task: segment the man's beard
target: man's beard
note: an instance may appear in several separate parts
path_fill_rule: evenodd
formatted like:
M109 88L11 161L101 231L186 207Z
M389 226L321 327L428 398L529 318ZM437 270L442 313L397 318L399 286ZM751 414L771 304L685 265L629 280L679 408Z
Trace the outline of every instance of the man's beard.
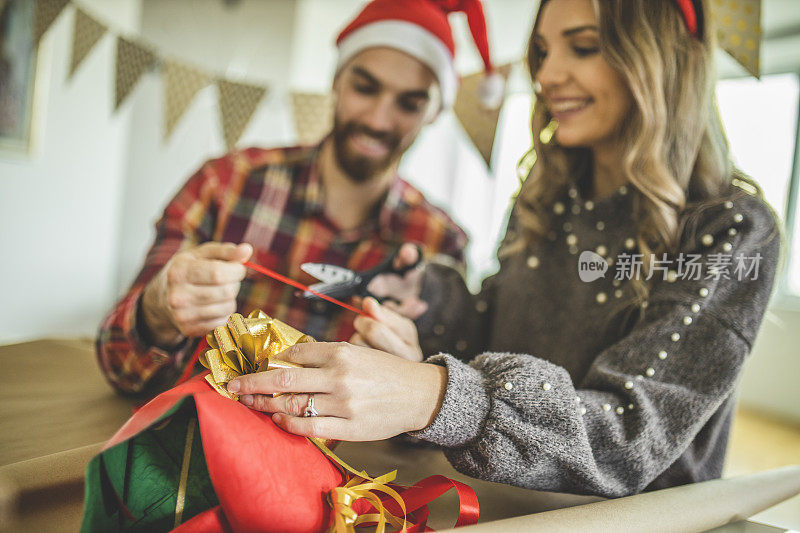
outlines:
M398 136L392 133L375 131L354 122L342 123L335 117L332 135L336 159L341 169L355 182L365 182L387 169L398 160L404 151L404 148L400 146L400 140ZM382 143L388 147L389 151L384 157L376 158L354 153L348 146L347 142L350 137L360 134L364 134Z

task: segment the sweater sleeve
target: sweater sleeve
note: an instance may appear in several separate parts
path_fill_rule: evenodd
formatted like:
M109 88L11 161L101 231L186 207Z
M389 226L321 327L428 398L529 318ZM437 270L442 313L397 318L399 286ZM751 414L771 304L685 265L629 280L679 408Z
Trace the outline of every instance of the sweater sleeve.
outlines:
M429 355L441 352L451 353L461 359L469 359L487 348L496 298L496 287L500 277L496 275L490 276L482 282L480 291L476 295L470 292L465 281L463 263L453 261L446 257L439 255L426 262L419 297L428 304L428 310L415 321L423 354ZM512 239L516 229L516 218L513 212L509 219L503 245Z
M760 199L747 196L709 210L680 247L683 252L699 255L709 271L699 279L675 279L658 283L650 291L649 304L643 318L623 337L596 355L585 377L576 384L565 369L533 354L483 353L467 364L447 354L438 354L426 361L448 367L448 381L442 407L430 426L411 435L442 445L449 460L461 472L488 480L542 490L595 494L614 497L640 492L681 456L714 413L731 394L754 339L769 300L781 244L772 212ZM739 280L738 258L743 258L748 266L758 265ZM734 260L723 268L725 254Z
M425 265L420 297L428 304L428 311L416 320L422 353L427 355L443 352L451 353L462 359L467 359L484 350L488 342L494 299L496 276L485 279L478 295L471 294L466 285L461 271L448 264L431 262Z

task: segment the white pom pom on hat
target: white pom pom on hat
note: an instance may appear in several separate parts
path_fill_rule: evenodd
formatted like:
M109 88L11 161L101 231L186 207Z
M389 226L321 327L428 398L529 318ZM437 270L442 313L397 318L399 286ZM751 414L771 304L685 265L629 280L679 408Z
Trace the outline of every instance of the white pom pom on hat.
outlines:
M505 79L494 68L490 59L485 17L480 0L372 0L339 35L336 42L339 53L337 65L337 72L354 56L365 49L383 46L397 49L414 57L430 68L437 77L441 89L443 109L450 108L454 103L458 88L458 77L454 64L455 46L447 14L454 12L465 12L474 41L483 61L487 76L479 88L479 99L486 108L497 109L502 103L505 92Z
M495 110L501 107L505 97L506 80L500 72L494 71L486 74L478 89L479 98L482 104L486 109Z

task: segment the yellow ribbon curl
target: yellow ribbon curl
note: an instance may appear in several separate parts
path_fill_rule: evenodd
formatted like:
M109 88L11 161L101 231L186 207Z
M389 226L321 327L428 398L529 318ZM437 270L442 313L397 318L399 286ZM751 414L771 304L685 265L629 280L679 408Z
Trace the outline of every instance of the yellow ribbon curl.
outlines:
M238 402L238 396L227 391L226 383L241 375L277 369L302 366L279 359L277 355L294 344L306 342L316 342L313 338L272 317L260 310L254 310L246 318L237 313L230 316L224 326L219 326L205 336L210 347L200 355L199 360L211 373L204 378L220 394ZM371 477L364 471L356 470L334 454L330 448L335 442L323 439L308 438L329 460L339 467L346 481L344 485L332 489L327 496L333 511L333 520L328 533L353 533L356 526L365 523L376 522L376 533L384 533L387 523L402 529L407 527L406 507L399 493L387 485L396 479L396 470L375 478ZM402 519L389 512L384 506L378 493L384 493L397 502L403 513ZM359 516L352 506L354 502L363 498L370 502L377 512Z

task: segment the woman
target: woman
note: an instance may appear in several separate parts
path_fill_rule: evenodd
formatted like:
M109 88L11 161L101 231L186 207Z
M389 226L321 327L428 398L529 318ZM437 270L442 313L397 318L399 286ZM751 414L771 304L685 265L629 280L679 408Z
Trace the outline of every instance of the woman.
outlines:
M501 268L473 298L457 274L443 266L427 265L420 295L429 308L418 322L426 349L420 349L412 322L370 300L364 304L374 319L358 318L356 342L371 346L312 344L291 348L283 357L310 368L246 376L228 385L254 408L274 413L275 422L294 433L352 440L380 439L403 432L440 445L455 468L476 477L538 489L617 496L720 477L735 398L734 387L767 305L778 259L780 238L774 215L752 183L733 168L714 101L713 36L703 2L668 0L545 0L538 11L527 57L539 98L531 120L538 159L520 193L500 252ZM319 417L300 417L311 397ZM272 398L263 395L275 391L302 393ZM550 131L559 123L549 144L541 130ZM421 307L412 297L403 308Z

